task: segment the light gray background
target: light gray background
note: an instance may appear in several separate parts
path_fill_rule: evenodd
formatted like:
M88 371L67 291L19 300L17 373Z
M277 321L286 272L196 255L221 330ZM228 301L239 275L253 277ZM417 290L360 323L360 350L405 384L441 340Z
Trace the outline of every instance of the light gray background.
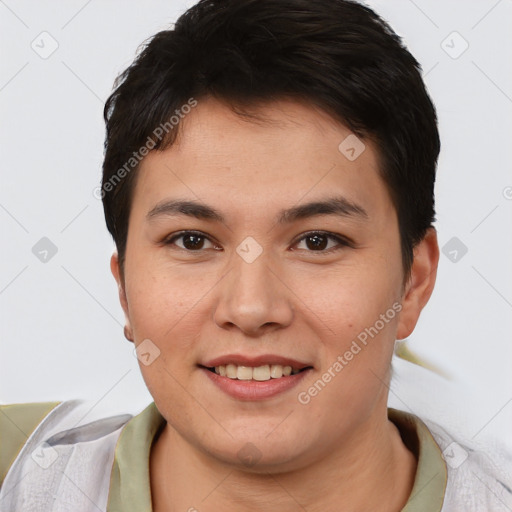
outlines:
M114 246L105 227L101 202L92 195L100 180L104 131L102 109L117 74L133 60L137 46L154 33L167 27L192 2L97 0L52 1L0 0L0 38L2 51L0 74L1 155L0 226L2 237L0 276L1 337L0 360L0 402L5 403L83 398L91 401L91 417L122 411L137 413L152 400L140 375L132 345L123 338L123 316L108 262ZM495 436L512 445L509 432L512 425L512 269L512 176L510 171L512 123L512 0L447 1L419 0L376 0L368 3L390 22L423 66L425 79L438 110L443 148L438 172L437 201L439 242L447 254L441 256L437 287L411 338L411 348L452 376L451 382L398 360L389 404L428 416L476 440ZM57 247L57 253L41 262L31 249L45 236ZM459 244L468 247L463 256Z

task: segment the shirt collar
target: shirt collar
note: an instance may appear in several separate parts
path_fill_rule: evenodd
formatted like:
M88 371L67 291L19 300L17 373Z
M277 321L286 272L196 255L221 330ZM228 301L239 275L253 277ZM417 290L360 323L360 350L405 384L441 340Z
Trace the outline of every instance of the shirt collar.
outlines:
M416 475L410 497L401 512L440 512L443 504L447 481L447 468L440 449L428 428L423 421L416 416L396 409L388 408L388 417L399 429L402 439L407 448L415 454L417 461Z
M156 407L153 401L139 414L128 421L121 433L117 442L111 476L107 512L152 512L150 477L150 469L149 465L151 444L159 430L164 427L166 422Z
M124 427L117 442L111 477L107 512L152 512L151 500L150 469L149 464L151 445L158 432L165 426L165 421L153 402L139 414L131 419ZM417 457L417 468L413 488L408 501L402 512L441 512L447 481L447 469L440 449L426 425L416 416L389 407L387 416L398 427L404 443Z

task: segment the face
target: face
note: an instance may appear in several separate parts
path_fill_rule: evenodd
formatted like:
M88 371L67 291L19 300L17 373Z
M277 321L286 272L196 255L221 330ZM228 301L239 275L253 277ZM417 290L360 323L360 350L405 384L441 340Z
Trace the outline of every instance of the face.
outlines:
M317 110L295 102L281 101L260 108L268 123L245 121L214 99L204 99L184 118L178 142L164 152L151 152L141 163L130 215L123 283L120 279L116 254L112 259L112 270L118 282L129 333L142 354L140 368L149 390L167 423L192 447L216 459L235 465L246 464L246 458L258 459L258 468L298 467L322 457L369 426L386 409L388 372L395 339L408 335L420 312L418 302L403 295L403 274L397 216L386 187L379 174L376 150L370 141L357 141L348 129Z

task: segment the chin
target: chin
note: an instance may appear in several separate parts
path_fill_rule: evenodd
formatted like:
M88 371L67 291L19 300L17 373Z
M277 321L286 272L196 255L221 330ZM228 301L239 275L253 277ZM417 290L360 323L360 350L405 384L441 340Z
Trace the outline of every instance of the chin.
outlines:
M240 431L236 433L227 429L233 437L223 432L222 440L215 438L208 439L215 444L209 446L208 442L202 444L202 449L212 457L232 467L252 473L280 473L295 469L306 463L306 448L303 436L291 436L289 432L272 436L272 440L267 434L273 429L265 429L258 433L254 432Z

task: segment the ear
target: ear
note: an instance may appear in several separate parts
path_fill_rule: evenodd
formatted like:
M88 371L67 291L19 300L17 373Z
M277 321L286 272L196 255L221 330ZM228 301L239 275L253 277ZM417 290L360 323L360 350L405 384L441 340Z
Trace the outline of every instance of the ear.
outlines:
M397 332L397 339L401 340L409 336L413 331L416 325L422 310L427 303L432 293L435 283L439 258L439 249L437 239L437 233L434 227L430 227L422 241L418 243L414 250L414 257L410 276L406 285L402 299L402 310L400 313Z
M118 287L119 297L120 303L125 314L125 322L124 335L128 340L133 342L133 332L131 327L129 311L127 299L125 289L124 281L122 277L119 264L119 260L117 252L114 252L111 257L110 264L111 271L117 283Z

